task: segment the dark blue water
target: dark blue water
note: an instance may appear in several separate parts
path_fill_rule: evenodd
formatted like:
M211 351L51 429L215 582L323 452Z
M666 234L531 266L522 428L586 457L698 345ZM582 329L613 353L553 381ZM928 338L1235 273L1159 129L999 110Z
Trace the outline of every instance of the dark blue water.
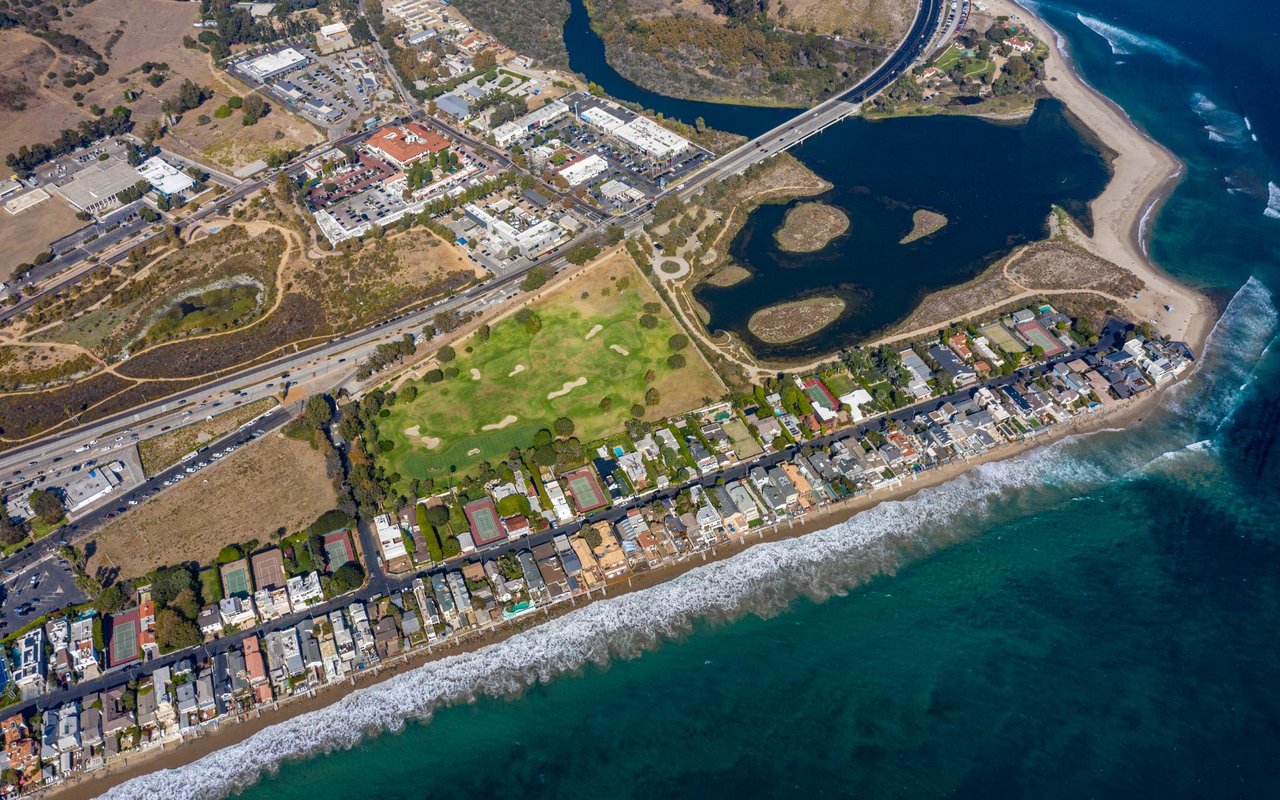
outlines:
M970 280L1018 245L1047 237L1046 219L1053 205L1063 207L1087 229L1092 226L1087 203L1101 193L1109 177L1104 158L1069 121L1060 102L1043 100L1030 120L1021 124L998 124L975 118L940 117L878 121L850 120L798 147L794 155L836 187L821 196L762 207L753 213L729 249L733 260L753 272L750 278L731 287L698 286L694 296L710 314L709 328L730 330L766 359L818 357L861 341L908 316L927 293ZM785 345L769 345L752 336L747 322L758 308L813 295L842 297L847 305L842 317L812 337ZM773 235L793 205L815 199L841 209L850 220L850 230L819 252L800 254L779 250ZM912 213L922 207L944 214L949 222L941 231L907 245L898 243L912 228Z
M1277 41L1280 25L1275 6L1231 0L1204 6L1184 0L1080 0L1043 11L1068 37L1084 74L1187 163L1187 176L1155 222L1152 250L1170 271L1231 301L1196 377L1130 430L1098 434L978 470L905 503L885 504L847 523L803 539L753 548L742 556L643 593L593 606L486 653L439 663L178 772L127 787L118 796L200 796L287 754L350 745L364 726L385 727L473 691L525 689L516 699L491 698L436 710L430 722L364 741L347 751L288 763L244 793L252 798L589 797L1027 797L1031 798L1276 797L1280 781L1280 389L1277 319L1270 288L1280 285L1280 220L1266 216L1269 183L1280 177ZM1123 30L1120 53L1074 17L1077 9ZM1250 119L1253 131L1241 137L1227 114ZM1211 124L1197 92L1225 114Z

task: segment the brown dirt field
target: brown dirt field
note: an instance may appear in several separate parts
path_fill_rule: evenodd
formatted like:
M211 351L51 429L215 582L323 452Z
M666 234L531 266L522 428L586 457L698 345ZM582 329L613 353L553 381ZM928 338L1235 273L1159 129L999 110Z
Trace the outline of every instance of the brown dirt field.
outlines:
M459 250L425 229L417 228L368 243L352 253L336 253L308 261L295 260L289 270L296 289L306 296L317 299L325 309L326 318L335 329L363 326L417 301L449 291L453 291L486 274Z
M789 252L807 253L820 251L835 238L847 231L850 225L848 217L839 209L823 203L808 202L796 205L787 212L783 224L775 233L775 239L782 250Z
M152 475L176 463L185 455L201 445L230 433L245 422L277 404L273 398L265 398L201 422L191 425L145 440L137 446L144 470L147 475Z
M88 566L91 573L101 567L118 569L122 577L140 576L161 565L192 561L210 563L225 545L254 538L266 541L280 526L292 532L306 526L334 505L336 495L332 482L326 475L324 456L307 443L275 434L261 439L114 520L97 534L90 545L94 550Z
M1053 240L1030 245L1016 258L1007 262L1006 273L1012 280L1029 289L1076 290L1089 288L1125 299L1145 287L1143 282L1131 273L1067 241Z
M82 375L96 368L96 363L86 354L74 348L44 346L6 345L0 346L0 390L12 391L66 381L76 375Z
M4 253L4 265L0 267L0 281L6 281L18 264L30 262L34 257L48 249L49 243L77 230L85 224L77 218L73 209L59 198L51 195L49 199L16 215L0 210L0 253ZM0 141L6 141L4 131L0 128ZM8 152L3 145L0 150Z
M750 318L748 325L750 332L762 341L772 344L783 344L798 341L816 333L835 321L843 312L846 307L845 301L837 297L814 297L802 300L783 303L767 307L756 312Z
M270 101L271 111L255 125L243 126L239 111L222 120L213 118L214 111L227 100L231 93L222 84L205 82L218 92L198 110L185 114L181 122L166 134L164 142L177 152L217 166L227 171L232 171L271 154L322 142L324 138L315 127L300 118L288 113L278 102ZM247 87L238 86L230 77L223 75L225 84L235 86L241 96L249 94ZM198 119L203 114L213 119L208 125L200 125Z
M770 3L769 15L785 27L802 32L833 33L838 32L852 38L861 38L860 33L865 30L873 32L877 39L871 39L868 43L892 46L904 37L914 17L916 4L907 0L786 0L786 3ZM786 16L778 14L781 7L786 7Z
M45 76L48 71L60 71L63 67L59 63L53 48L23 31L13 29L0 32L0 72L8 82L25 85L30 91L23 110L0 109L0 149L5 154L16 150L21 146L56 138L56 133L90 117L88 111L79 109L68 99L74 90L62 88L60 80L50 82ZM53 83L54 89L44 89L44 83ZM66 91L65 98L57 92Z

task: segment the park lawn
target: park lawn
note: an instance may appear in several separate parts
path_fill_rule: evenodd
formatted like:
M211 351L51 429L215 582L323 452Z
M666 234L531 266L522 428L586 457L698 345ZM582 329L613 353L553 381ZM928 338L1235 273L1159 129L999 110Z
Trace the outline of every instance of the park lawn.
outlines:
M406 479L462 475L480 462L504 460L512 447L530 447L536 432L563 416L575 421L575 436L585 443L622 430L633 404L642 404L650 384L658 390L661 402L646 409L645 418L654 419L692 409L723 393L723 387L691 344L682 350L687 365L677 370L667 365L670 337L682 330L663 305L657 315L658 325L648 330L639 324L646 303L661 302L625 253L618 253L531 306L543 324L534 335L513 315L495 324L486 343L473 338L457 344L456 376L435 384L417 383L418 397L412 402L397 401L379 424L380 440L393 442L392 450L381 454L389 470ZM606 411L599 404L606 395L613 403ZM652 385L644 377L650 369L656 374ZM586 338L597 325L601 328L591 339Z
M933 65L937 68L945 72L957 61L964 56L964 50L953 45L935 61Z

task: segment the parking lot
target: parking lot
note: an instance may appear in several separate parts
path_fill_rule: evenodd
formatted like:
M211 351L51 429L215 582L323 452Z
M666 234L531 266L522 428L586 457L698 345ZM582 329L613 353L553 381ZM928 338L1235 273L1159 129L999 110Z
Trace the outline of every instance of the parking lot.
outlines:
M542 132L545 140L558 139L565 145L581 153L598 155L608 163L608 170L591 179L592 194L600 202L601 207L614 213L622 213L658 195L663 189L677 184L712 158L710 153L692 144L685 150L669 158L655 159L642 152L574 117L566 117L553 123ZM600 187L617 180L635 190L637 196L609 198L599 194Z
M325 55L308 46L296 43L292 48L307 58L305 65L272 77L260 84L244 67L244 62L233 63L229 68L237 77L253 85L261 85L264 91L275 100L328 129L331 135L346 129L351 121L363 119L373 108L376 96L382 85L381 70L377 59L370 48L361 48Z
M10 568L3 577L3 600L0 604L0 637L6 636L22 627L30 621L71 604L84 602L88 599L75 584L75 577L69 564L59 558L49 558L20 575Z

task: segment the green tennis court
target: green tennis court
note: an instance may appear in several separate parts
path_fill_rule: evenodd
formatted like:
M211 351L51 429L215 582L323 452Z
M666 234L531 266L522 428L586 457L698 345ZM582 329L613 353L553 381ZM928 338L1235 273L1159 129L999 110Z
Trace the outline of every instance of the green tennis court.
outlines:
M250 595L250 586L248 568L243 559L223 566L221 571L225 597Z

